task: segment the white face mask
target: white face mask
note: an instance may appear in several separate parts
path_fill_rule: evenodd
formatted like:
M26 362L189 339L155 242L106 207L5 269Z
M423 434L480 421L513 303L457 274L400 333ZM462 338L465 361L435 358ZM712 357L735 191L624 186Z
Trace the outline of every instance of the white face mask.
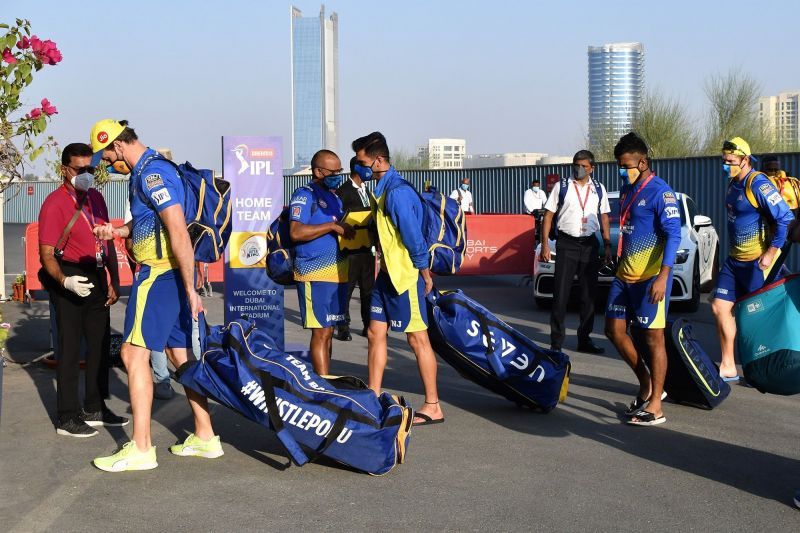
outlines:
M72 178L71 182L73 186L76 190L84 192L88 191L93 184L94 179L93 175L87 172L85 172Z

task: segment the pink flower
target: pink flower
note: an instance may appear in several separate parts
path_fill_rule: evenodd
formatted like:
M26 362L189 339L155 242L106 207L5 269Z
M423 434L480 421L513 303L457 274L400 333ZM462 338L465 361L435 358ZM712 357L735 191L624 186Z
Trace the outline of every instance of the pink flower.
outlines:
M0 323L0 328L6 329L10 329L11 328L11 324L10 323L2 322L4 323Z
M15 64L18 62L16 58L8 47L7 47L3 50L2 55L2 59L8 63L9 64Z
M27 36L23 36L16 44L16 47L21 50L22 50L26 49L30 47L30 41Z
M42 114L42 110L39 108L33 108L27 115L26 113L26 118L34 120L39 118Z
M32 36L30 40L30 46L37 59L45 64L54 65L62 60L62 55L57 48L56 43L51 40L45 40L43 41L36 36Z
M46 115L50 115L57 114L57 110L55 106L51 105L48 99L46 98L41 101L42 109L42 110Z

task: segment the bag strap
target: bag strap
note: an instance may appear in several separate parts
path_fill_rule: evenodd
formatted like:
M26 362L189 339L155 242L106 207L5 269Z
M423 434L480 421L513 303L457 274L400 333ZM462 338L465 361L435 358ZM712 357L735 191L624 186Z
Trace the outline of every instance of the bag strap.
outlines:
M78 204L77 208L70 220L64 229L54 249L61 251L66 243L69 235L77 220L80 215L85 204L88 199L89 193L87 192L83 197Z

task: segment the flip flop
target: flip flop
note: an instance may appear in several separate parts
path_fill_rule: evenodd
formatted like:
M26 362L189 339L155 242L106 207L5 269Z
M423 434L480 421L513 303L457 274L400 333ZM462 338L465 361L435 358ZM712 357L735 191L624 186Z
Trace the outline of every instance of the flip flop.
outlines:
M725 382L736 382L740 381L740 376L738 375L727 377L720 374L720 378Z
M641 426L654 426L666 422L665 416L656 417L655 414L644 410L640 410L626 423L630 425Z
M626 411L624 411L624 415L628 417L632 417L636 415L637 412L644 409L649 402L650 398L644 399L638 396L631 402L631 403ZM661 400L665 400L668 394L664 391L661 396Z
M413 414L412 421L412 427L422 426L442 423L446 420L444 418L434 419L423 413L419 413L417 412ZM424 421L420 423L413 422L413 418L422 418Z

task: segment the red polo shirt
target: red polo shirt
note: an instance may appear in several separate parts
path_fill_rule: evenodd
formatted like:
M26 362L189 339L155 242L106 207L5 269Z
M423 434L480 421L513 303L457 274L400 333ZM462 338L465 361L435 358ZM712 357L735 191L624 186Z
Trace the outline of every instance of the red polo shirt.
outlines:
M91 188L88 192L89 197L84 205L83 214L79 216L66 239L66 244L62 244L64 251L63 260L71 263L96 264L96 258L97 242L92 232L92 224L101 224L109 222L109 218L106 204L101 193ZM39 245L45 245L56 246L66 226L69 222L77 209L76 199L65 184L50 193L46 199L39 213Z

